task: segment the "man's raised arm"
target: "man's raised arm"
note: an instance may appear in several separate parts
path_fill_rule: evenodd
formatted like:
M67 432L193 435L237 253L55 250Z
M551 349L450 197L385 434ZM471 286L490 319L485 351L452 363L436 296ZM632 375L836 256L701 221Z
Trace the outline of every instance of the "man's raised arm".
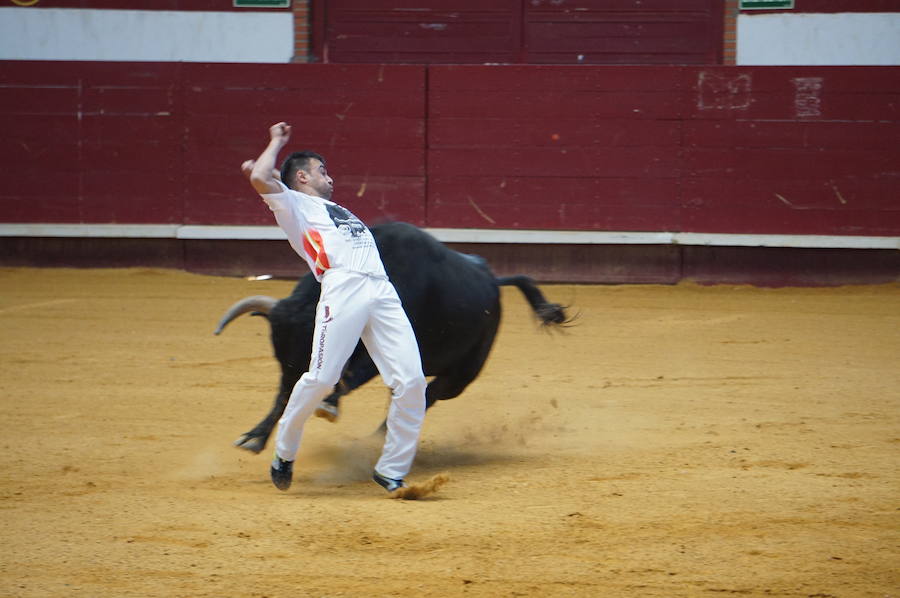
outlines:
M257 159L250 169L249 178L252 185L257 192L261 194L277 193L282 190L275 166L278 154L288 142L291 132L291 127L283 121L270 127L270 142ZM248 162L245 162L241 169L246 172Z

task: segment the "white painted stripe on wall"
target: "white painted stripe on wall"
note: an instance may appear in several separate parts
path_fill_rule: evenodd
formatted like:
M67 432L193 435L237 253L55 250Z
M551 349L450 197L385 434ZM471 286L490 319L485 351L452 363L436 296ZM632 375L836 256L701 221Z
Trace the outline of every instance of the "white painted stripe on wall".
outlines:
M178 230L177 238L189 240L218 239L257 240L286 240L287 238L284 232L278 226L215 226L185 225Z
M766 14L740 13L737 20L737 46L736 63L742 65L900 65L900 13L852 13L808 14L791 12Z
M461 229L432 228L426 230L443 242L455 243L519 244L660 245L769 247L863 249L900 249L900 237L868 236L748 234L588 231ZM283 230L275 226L146 225L104 224L22 224L0 224L0 237L164 238L188 240L286 240Z
M1 7L0 12L0 60L58 60L139 61L284 63L290 61L294 51L293 16L290 10L271 12L248 11L240 12L163 11L31 8Z
M860 236L820 235L774 235L691 233L674 233L674 242L679 245L763 247L808 248L870 249L900 249L900 237Z
M103 238L176 238L180 225L94 224L59 224L5 223L0 225L0 237L22 237Z
M556 244L672 244L672 233L662 232L618 232L596 231L557 231L523 230L466 229L432 228L427 230L442 242L474 243Z

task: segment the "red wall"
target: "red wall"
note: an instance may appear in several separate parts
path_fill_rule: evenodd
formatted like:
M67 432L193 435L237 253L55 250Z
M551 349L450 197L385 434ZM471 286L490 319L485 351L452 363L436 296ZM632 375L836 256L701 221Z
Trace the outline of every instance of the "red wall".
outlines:
M318 0L313 7L318 32L313 52L327 62L346 63L411 63L650 64L715 64L721 62L723 9L722 0L641 0L579 0L573 3L556 0L445 0L399 7L393 0Z
M649 67L317 65L254 65L182 63L0 62L0 219L4 222L245 224L272 224L272 219L237 171L241 160L257 155L267 141L267 125L283 118L295 126L291 149L314 148L326 156L337 184L336 198L369 221L387 217L435 227L879 235L900 235L900 69L892 67Z

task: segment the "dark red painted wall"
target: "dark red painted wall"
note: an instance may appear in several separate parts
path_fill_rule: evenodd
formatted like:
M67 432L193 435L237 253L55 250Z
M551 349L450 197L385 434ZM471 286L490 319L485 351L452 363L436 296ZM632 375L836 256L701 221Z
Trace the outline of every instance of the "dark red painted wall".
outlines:
M639 3L632 0L446 0L403 4L388 0L319 0L312 5L320 33L316 38L314 53L328 62L427 63L480 64L489 63L574 64L713 64L721 62L723 11L722 0L643 0Z
M293 149L315 148L329 158L329 167L337 176L337 194L363 218L400 218L424 225L425 167L424 121L425 73L421 67L362 65L269 65L180 63L0 62L0 158L6 166L0 172L0 198L3 222L183 223L188 224L271 224L271 217L238 173L242 160L256 157L268 140L267 126L282 119L294 125Z
M455 66L429 68L428 224L434 226L752 233L897 234L900 228L900 80L898 68L702 67L514 67Z
M291 149L313 148L323 153L336 180L336 198L370 222L387 217L433 227L635 231L900 235L900 70L896 67L659 67L453 66L47 62L0 62L0 222L98 223L271 224L273 219L237 171L241 160L256 156L267 142L267 126L282 119L295 125Z

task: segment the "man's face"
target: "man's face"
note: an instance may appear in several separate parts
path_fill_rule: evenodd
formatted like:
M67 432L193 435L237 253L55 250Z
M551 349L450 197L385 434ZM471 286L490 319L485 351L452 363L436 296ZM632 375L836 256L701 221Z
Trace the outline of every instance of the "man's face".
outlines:
M328 174L325 165L317 159L311 158L307 167L298 171L298 181L302 184L312 189L320 197L326 199L330 199L333 193L333 180Z

